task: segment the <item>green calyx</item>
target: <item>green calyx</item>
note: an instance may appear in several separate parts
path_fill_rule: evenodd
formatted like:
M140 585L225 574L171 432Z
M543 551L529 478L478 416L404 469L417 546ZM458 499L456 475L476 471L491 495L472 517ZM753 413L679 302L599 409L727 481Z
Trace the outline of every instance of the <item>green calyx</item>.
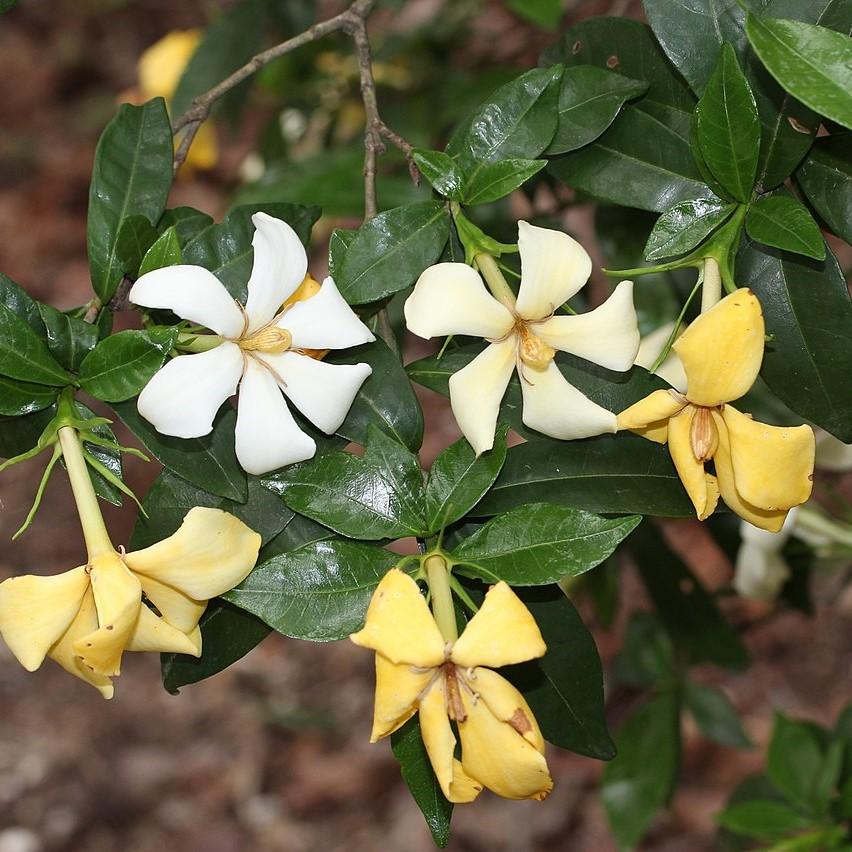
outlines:
M456 202L450 202L450 210L454 220L460 241L465 250L465 263L471 266L477 255L488 255L494 257L499 257L503 254L518 252L517 245L500 243L489 236L470 220L462 211L460 205Z

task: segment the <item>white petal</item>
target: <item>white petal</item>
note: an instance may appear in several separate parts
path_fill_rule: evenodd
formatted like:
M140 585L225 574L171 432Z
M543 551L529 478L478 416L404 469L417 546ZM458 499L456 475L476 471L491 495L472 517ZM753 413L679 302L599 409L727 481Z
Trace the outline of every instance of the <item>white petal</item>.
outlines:
M235 393L243 368L243 355L238 346L228 341L211 350L197 354L177 356L157 372L139 395L137 406L139 413L162 434L184 438L199 437L210 433L215 415L225 400Z
M252 215L252 221L256 228L253 239L254 259L252 271L247 287L248 296L245 309L250 321L249 332L254 332L272 319L283 304L302 282L307 272L308 262L306 251L292 227L285 222L261 212Z
M243 469L252 474L260 475L283 466L310 458L317 452L314 440L300 429L294 420L274 376L254 358L250 357L246 359L246 370L240 385L236 431L236 455Z
M550 314L582 288L590 276L592 267L591 258L579 243L563 232L533 226L524 221L518 221L519 233L518 244L521 261L522 276L516 308L520 316L526 319L542 319Z
M521 382L523 397L523 424L553 438L569 440L616 432L616 415L588 399L585 395L568 383L553 361L544 371L538 371L525 367Z
M510 311L489 293L478 273L468 265L460 263L441 263L427 268L420 276L411 295L405 302L404 313L407 327L413 333L426 339L438 336L461 334L492 339L501 338L511 330L514 320Z
M652 368L671 334L674 327L674 322L670 322L656 329L641 339L639 348L634 363L648 370ZM681 393L685 393L687 386L686 376L682 363L675 352L671 350L663 362L654 373L660 377Z
M581 315L558 315L532 327L534 333L555 349L571 353L611 370L625 371L631 368L639 348L640 338L633 301L633 282L622 281L607 300L596 309Z
M373 371L369 364L339 365L330 364L292 352L286 352L279 355L267 355L259 356L283 379L282 390L303 415L326 434L332 434L343 422L361 385Z
M791 575L789 567L780 552L766 550L754 542L744 541L738 550L735 567L734 587L741 596L758 600L772 600L778 596L784 584Z
M129 292L128 297L131 302L143 307L170 310L182 318L199 324L225 337L236 338L242 333L244 322L243 315L238 305L218 279L209 271L202 267L190 265L176 265L155 270L140 276Z
M492 448L500 405L516 363L516 337L512 334L507 340L490 345L464 368L450 377L449 384L451 406L460 429L478 455Z
M292 334L292 348L323 349L342 349L374 341L375 337L361 321L340 294L332 278L327 276L318 292L305 301L297 302L288 309L277 323L278 327L286 329Z

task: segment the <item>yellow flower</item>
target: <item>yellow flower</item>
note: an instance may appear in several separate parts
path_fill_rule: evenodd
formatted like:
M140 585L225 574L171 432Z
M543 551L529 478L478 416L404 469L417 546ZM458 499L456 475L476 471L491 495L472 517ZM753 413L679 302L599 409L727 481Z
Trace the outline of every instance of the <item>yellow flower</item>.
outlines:
M814 434L809 426L782 428L759 423L728 404L746 394L757 378L763 355L765 328L759 301L749 289L736 290L694 321L673 346L684 367L688 384L685 395L673 390L658 390L618 415L618 426L660 443L668 443L673 462L701 520L713 513L720 495L731 509L752 525L774 532L780 530L789 509L806 501L811 494L814 459ZM705 462L713 460L716 475L705 471Z
M446 643L415 581L396 568L383 577L372 598L363 629L350 637L355 644L376 650L376 690L372 742L389 735L419 711L420 727L429 758L444 795L452 802L472 802L484 786L507 799L545 799L553 785L544 756L544 741L535 718L520 691L491 669L541 657L547 649L533 617L504 581L489 589L483 604L456 642ZM454 757L456 740L451 723L455 721L461 741L461 761Z
M97 688L106 699L113 696L112 677L119 675L123 651L175 652L201 656L201 637L198 623L209 599L233 587L248 575L256 561L261 537L234 516L217 509L197 507L190 510L177 533L145 549L131 553L119 553L107 546L84 565L55 576L20 576L0 582L0 634L21 664L29 671L37 670L47 655L69 672ZM156 610L143 603L143 596Z

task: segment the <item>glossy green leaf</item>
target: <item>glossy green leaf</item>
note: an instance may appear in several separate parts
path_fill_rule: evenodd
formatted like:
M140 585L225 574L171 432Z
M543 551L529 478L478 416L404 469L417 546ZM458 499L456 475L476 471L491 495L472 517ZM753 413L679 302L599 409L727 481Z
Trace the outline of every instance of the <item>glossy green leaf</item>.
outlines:
M329 641L342 639L361 628L372 593L384 574L398 562L399 556L379 547L342 539L333 539L308 544L298 549L276 556L259 566L238 586L223 595L224 599L257 616L274 629L290 637L315 641Z
M180 264L182 260L182 254L176 226L173 225L167 228L147 250L138 268L138 273L140 277L150 271L169 266Z
M508 159L482 166L467 184L464 195L464 204L475 205L494 202L511 193L540 171L547 164L546 160Z
M581 148L598 138L610 125L625 102L641 95L648 89L648 83L590 65L566 68L563 73L557 106L558 122L553 140L544 153L550 155L561 154Z
M134 280L138 275L138 270L143 258L158 236L156 229L146 217L141 215L129 215L121 224L116 242L115 249L116 262L122 274Z
M778 802L757 799L730 806L717 815L717 820L721 826L736 833L754 837L767 838L778 837L809 827L812 821L786 805Z
M395 538L428 533L422 505L423 493L422 475L416 455L375 427L369 428L366 452L362 458L343 451L326 452L307 462L286 468L265 478L266 487L279 494L292 509L344 535L364 540Z
M737 274L755 293L761 302L767 334L771 336L766 346L761 374L771 391L793 411L830 432L845 442L852 442L852 396L848 392L848 378L852 373L852 305L844 277L836 259L829 250L824 261L805 259L746 243L737 258Z
M312 227L320 213L318 208L285 203L241 205L231 209L221 223L210 225L201 231L183 247L183 263L203 266L213 272L225 286L234 298L244 303L246 299L246 286L250 275L254 257L252 243L255 228L251 220L253 213L262 212L287 222L294 230L304 244L308 242Z
M547 653L541 659L500 670L525 695L546 740L556 746L601 760L611 760L615 754L615 748L608 732L604 712L602 667L594 640L574 607L557 585L518 589L518 593L538 625L547 647Z
M438 259L449 236L449 218L444 206L436 201L425 201L388 210L363 224L348 247L339 268L335 267L335 281L341 293L350 304L362 304L385 298L411 285L424 270Z
M534 503L519 507L494 518L453 548L452 556L461 563L460 571L490 583L503 580L513 586L531 586L557 582L566 578L579 576L607 559L619 544L641 521L640 516L606 519L582 510L542 503Z
M746 33L753 48L767 69L786 90L815 111L847 127L852 129L852 65L849 61L852 41L849 36L818 25L789 20L768 18L750 14L746 18Z
M423 814L434 841L439 848L445 848L449 841L450 825L453 806L444 796L433 770L421 736L419 718L414 717L391 735L391 745L394 755L400 764L401 774L415 802Z
M116 436L108 424L100 424L92 428L93 433L99 438L109 441L112 447L105 447L84 441L84 449L99 462L119 481L123 481L123 468L121 455L117 447ZM98 496L116 506L121 506L123 502L123 492L112 482L89 465L88 472L95 491ZM74 404L77 416L81 419L88 420L97 416L95 412L77 400ZM64 459L62 463L64 468Z
M56 408L53 404L46 408L23 416L0 416L0 458L7 459L20 454L34 447L42 433L56 414Z
M36 334L41 337L45 336L45 329L39 307L40 303L35 300L19 285L2 273L0 273L0 302L25 321Z
M83 320L57 310L46 304L38 303L38 308L44 327L48 348L59 363L68 370L77 371L84 357L98 343L98 331L97 327Z
M852 242L852 134L837 134L818 140L796 172L796 180L810 203L832 231L847 242Z
M690 682L685 685L684 696L686 705L703 735L719 743L736 748L745 748L752 745L743 728L736 710L725 694L717 688Z
M760 125L756 102L733 49L728 43L722 49L719 62L706 87L696 109L697 123L697 141L705 162L713 175L734 198L742 202L750 201L755 181L760 139Z
M361 445L366 444L369 425L374 425L413 451L419 450L423 436L423 417L421 408L405 371L396 354L381 340L377 338L375 342L341 352L331 353L326 360L330 363L339 364L367 363L374 369L359 391L343 423L337 430L337 434Z
M329 274L333 277L336 282L339 279L344 259L349 247L357 235L358 231L339 228L335 228L332 232L329 242Z
M95 347L84 359L80 368L79 380L81 388L96 398L109 402L121 402L137 395L164 364L177 338L177 328L158 328L146 330L128 330L109 336Z
M235 432L236 412L229 406L224 406L215 419L213 430L209 435L198 438L184 439L162 435L138 413L134 399L124 402L110 404L113 410L149 452L153 455L166 467L193 484L211 493L242 503L247 499L246 476L238 464L235 453Z
M179 244L181 248L202 231L214 224L213 218L204 212L188 206L179 207L165 210L157 224L159 232L163 233L169 228L174 227Z
M776 713L767 759L767 774L773 786L795 805L807 812L817 812L820 804L817 795L817 780L824 761L824 756L818 739L809 725L789 719L780 713Z
M647 241L644 256L648 261L684 254L694 248L700 243L732 214L736 206L711 197L687 200L676 205L659 217Z
M16 380L0 375L0 415L16 417L40 411L53 404L56 399L58 392L58 388Z
M819 227L805 206L791 196L778 194L761 198L749 207L745 222L746 231L751 239L760 243L820 260L825 259L825 244Z
M415 148L412 153L412 157L421 173L428 183L443 196L450 199L461 200L464 184L464 176L456 162L453 158L444 152L425 149Z
M111 298L124 273L117 251L119 234L126 219L132 216L143 216L153 223L159 219L164 209L171 185L173 152L171 128L163 99L157 98L138 107L124 104L104 131L97 146L89 195L87 241L92 284L96 294L104 304Z
M36 334L28 323L4 304L0 303L0 375L34 383L52 386L61 386L71 383L71 377L55 360L43 339Z
M429 529L438 531L460 519L474 507L493 484L506 458L506 427L497 430L493 449L477 457L467 440L463 438L451 445L438 455L430 469L424 495L426 524Z

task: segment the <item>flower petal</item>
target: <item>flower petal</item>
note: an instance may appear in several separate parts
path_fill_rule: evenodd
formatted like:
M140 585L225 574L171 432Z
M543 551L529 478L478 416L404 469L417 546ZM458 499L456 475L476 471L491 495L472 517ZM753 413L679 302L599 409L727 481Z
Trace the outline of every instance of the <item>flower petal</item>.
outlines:
M94 673L109 677L119 675L122 655L136 627L141 606L141 585L117 554L111 553L94 558L91 564L90 578L98 619L99 629L77 639L74 644L74 650Z
M472 689L486 702L490 711L498 720L509 724L541 754L545 754L545 742L535 716L521 693L507 680L497 673L487 668L477 667L470 675Z
M261 475L277 468L314 457L316 445L313 439L299 428L292 416L275 378L257 359L248 356L240 389L236 430L236 455L244 470L252 474Z
M305 300L297 302L287 309L276 323L277 327L288 330L292 336L291 349L343 349L374 341L375 337L340 294L332 278L327 276L316 295Z
M406 664L394 664L377 651L375 660L376 672L376 685L373 724L370 742L375 742L396 730L416 712L420 695L435 675L435 669L418 670Z
M691 428L696 409L692 406L688 406L668 420L668 438L669 450L681 481L695 508L698 520L705 520L715 510L719 495L717 484L712 474L706 473L704 462L697 459L693 451L691 441Z
M422 738L434 772L444 794L449 801L455 803L466 803L474 800L482 790L482 786L466 774L461 763L454 758L456 742L447 713L443 682L441 677L427 692L420 703L419 716Z
M518 221L518 244L521 262L521 282L516 307L518 314L525 319L539 320L549 316L583 287L591 274L592 262L587 252L578 242L563 232L534 226L524 221Z
M699 316L674 343L673 349L681 360L687 377L687 398L697 405L713 407L738 399L750 389L757 377L763 357L765 328L760 303L750 290L741 288L726 297L705 313Z
M742 541L736 557L733 586L741 596L757 600L774 600L780 592L782 587L792 574L784 558L778 550L768 550L751 541ZM769 533L759 530L768 535L782 535L782 533Z
M668 340L674 327L674 323L670 322L656 329L641 339L640 345L634 363L650 371ZM657 369L654 374L668 382L673 388L682 393L686 391L687 381L682 362L674 351L669 351L664 361Z
M622 281L607 300L597 308L587 313L575 315L555 315L549 319L532 327L533 332L553 348L576 355L611 370L623 371L630 370L639 349L640 338L633 301L633 281Z
M199 266L180 264L151 271L141 276L130 289L128 296L130 302L143 307L170 310L182 318L201 325L227 338L238 338L243 331L244 319L242 311L220 281L209 271Z
M177 590L197 602L205 601L224 593L245 579L255 565L261 543L261 536L236 517L220 509L194 506L186 515L180 527L175 533L147 548L124 555L126 563L134 573L152 578ZM186 633L195 627L196 623L173 625ZM159 608L157 600L151 600Z
M252 241L254 253L253 267L247 287L247 298L245 310L249 318L248 333L253 333L270 321L289 297L294 293L304 279L307 272L308 260L304 246L292 227L285 222L259 211L251 217L256 229Z
M356 644L377 651L394 664L407 664L426 669L441 665L445 660L444 641L418 585L410 576L394 568L383 577L372 596L367 612L363 629L351 635L350 639Z
M510 799L545 799L554 786L544 756L535 745L531 744L513 724L497 718L486 700L474 700L463 689L461 693L467 716L466 720L457 723L462 747L462 766L468 775L502 797ZM510 698L504 693L514 689L502 677L495 675L503 684L500 692L496 691L496 682L491 682L493 703L502 709ZM523 713L523 705L517 703L518 708Z
M760 423L729 405L724 408L722 415L728 431L733 470L737 491L748 503L767 509L787 509L805 502L811 496L815 453L815 439L811 426L779 427Z
M286 352L279 355L264 354L257 357L271 366L277 376L282 377L281 390L303 415L326 434L332 434L343 423L362 384L372 374L372 368L367 364L341 365L331 364L293 352Z
M617 415L617 425L619 430L628 429L644 437L659 443L666 443L668 435L668 419L683 410L687 403L685 399L677 393L667 390L657 390Z
M543 372L525 366L521 378L523 405L522 420L526 426L554 438L569 440L617 432L617 420L615 414L589 399L567 381L555 363L551 361Z
M89 586L89 578L84 565L57 575L49 576L28 575L10 578L0 583L0 633L11 651L25 669L32 672L39 668L50 649L68 629L79 612L82 600Z
M243 357L240 349L234 343L226 342L213 349L202 353L175 357L155 374L139 395L137 406L139 413L162 434L184 438L198 437L211 433L215 416L224 401L235 393L243 368Z
M146 100L151 98L162 97L169 100L174 93L186 67L199 44L201 37L201 29L190 29L170 32L146 49L141 55L137 64L137 70L140 88Z
M449 378L449 387L451 406L458 426L478 456L493 447L495 430L501 402L516 365L516 341L513 335L504 341L491 344L468 364Z
M413 333L425 339L440 336L460 334L497 340L509 333L515 321L510 311L490 294L479 274L471 267L462 263L439 263L428 268L421 274L412 293L404 303L404 313L407 327Z
M472 668L478 666L499 667L522 662L541 657L546 651L546 646L534 618L524 604L507 584L501 581L489 589L481 607L471 619L451 650L450 660L464 668Z
M187 634L170 625L163 619L158 617L148 607L143 605L140 609L138 618L125 650L130 651L148 651L164 653L179 653L200 656L200 651Z
M206 609L208 600L197 600L187 595L175 588L138 572L134 572L139 578L143 593L156 608L167 623L184 633L189 634L196 629L200 619Z

